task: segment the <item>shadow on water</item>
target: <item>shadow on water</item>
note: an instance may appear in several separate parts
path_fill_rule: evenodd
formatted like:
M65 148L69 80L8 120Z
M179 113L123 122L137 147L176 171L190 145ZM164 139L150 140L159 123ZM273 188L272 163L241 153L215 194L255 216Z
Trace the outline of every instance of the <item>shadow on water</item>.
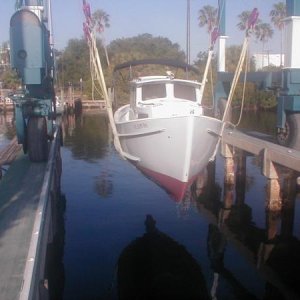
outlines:
M156 221L151 215L147 215L145 222L146 231L144 235L136 239L127 246L122 252L118 261L118 274L117 278L118 286L118 294L120 300L142 299L179 299L184 299L188 300L197 299L209 299L204 277L201 268L197 262L187 251L184 247L164 233L160 231L156 228Z

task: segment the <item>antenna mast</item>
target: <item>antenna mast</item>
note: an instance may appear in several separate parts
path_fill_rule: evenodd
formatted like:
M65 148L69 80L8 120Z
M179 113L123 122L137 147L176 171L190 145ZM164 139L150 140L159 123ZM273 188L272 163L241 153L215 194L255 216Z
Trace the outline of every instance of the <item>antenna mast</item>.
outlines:
M186 36L187 34L186 39L187 37L186 44L186 60L187 64L190 64L190 0L187 0L187 29Z

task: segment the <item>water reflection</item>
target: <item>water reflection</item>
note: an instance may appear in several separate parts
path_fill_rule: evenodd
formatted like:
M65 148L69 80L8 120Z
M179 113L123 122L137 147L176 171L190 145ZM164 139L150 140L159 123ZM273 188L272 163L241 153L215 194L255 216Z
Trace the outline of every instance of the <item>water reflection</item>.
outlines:
M300 218L297 210L296 191L288 173L282 183L282 210L274 212L265 209L267 180L260 175L259 160L252 157L239 157L236 162L241 165L235 170L236 180L232 185L224 184L222 174L225 163L219 159L215 165L211 164L199 176L186 192L181 201L177 202L140 173L127 162L120 159L111 146L111 138L104 115L84 116L80 118L69 117L65 119L64 178L64 191L68 196L66 246L64 258L66 273L65 299L118 299L110 289L117 262L121 265L118 276L120 297L129 293L136 293L149 289L153 292L177 280L172 268L168 271L162 266L162 276L149 280L156 268L149 263L149 256L158 261L168 261L160 256L167 253L170 258L177 259L161 246L138 246L160 243L163 235L172 249L183 248L190 258L186 260L197 264L196 268L199 279L204 275L208 292L215 299L298 299L300 292L299 276L300 262L299 240L295 235L295 219ZM141 222L146 214L151 214L159 224L155 227L154 218L148 217L147 231L141 230ZM150 287L143 284L143 276L148 276ZM142 269L140 278L134 277L134 272ZM112 199L112 201L99 201L99 197ZM134 279L139 283L129 289ZM176 287L183 287L178 284L172 284ZM141 252L140 256L132 253Z
M48 281L49 300L58 300L63 299L63 294L65 283L65 271L63 261L64 252L65 236L65 224L64 217L66 205L66 200L65 196L59 190L56 196L57 197L56 206L52 213L55 215L53 227L55 231L52 241L48 244L47 248L46 265L46 269L45 274Z
M196 200L207 197L208 187L207 183L208 179L208 172L206 167L205 169L198 174L192 183L186 186L186 189L184 195L181 199L174 199L177 203L177 207L178 217L182 219L186 219L189 215L189 211L194 207L196 207Z
M134 240L122 251L118 261L118 295L120 300L145 299L175 299L184 299L188 300L193 299L209 299L205 281L201 268L197 262L187 251L184 247L164 233L157 229L155 220L151 215L147 215L145 222L146 231L144 235Z
M110 174L109 170L103 170L100 175L95 178L95 190L98 195L102 197L100 198L106 198L112 195L113 191L113 179L111 174Z
M197 207L200 213L208 216L211 221L208 232L208 255L214 277L211 290L212 299L217 299L219 277L228 281L238 299L256 299L230 271L231 265L224 265L224 259L227 240L234 244L238 250L258 271L266 281L264 299L298 299L300 294L300 280L298 275L300 270L300 241L293 234L293 229L297 191L295 182L296 174L290 171L284 174L281 193L283 198L283 206L281 211L265 210L265 228L258 227L253 220L252 207L245 203L246 181L246 174L243 169L237 172L236 184L224 184L222 198L217 191L221 189L213 180L209 180L205 191L197 200ZM212 196L209 191L216 191ZM266 182L266 186L270 183Z
M90 115L82 114L78 116L72 115L64 115L62 125L63 123L64 146L70 148L75 159L80 159L92 162L103 157L107 153L106 149L109 137L108 124L107 119L105 114L101 115L97 114Z

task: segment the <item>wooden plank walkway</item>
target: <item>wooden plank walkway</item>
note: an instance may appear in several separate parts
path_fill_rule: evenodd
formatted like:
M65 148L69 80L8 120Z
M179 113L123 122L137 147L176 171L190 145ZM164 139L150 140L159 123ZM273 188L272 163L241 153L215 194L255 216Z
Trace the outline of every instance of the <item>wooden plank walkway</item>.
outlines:
M19 299L20 293L23 283L23 275L27 258L37 206L39 201L44 175L46 167L46 163L30 163L27 156L21 155L12 165L0 183L0 276L0 299Z
M45 270L45 266L47 245L52 239L55 232L55 211L56 203L59 199L61 166L60 150L61 136L61 130L58 126L50 147L48 162L36 163L30 162L27 155L19 154L16 159L11 165L4 177L0 182L0 294L0 299L4 300L21 299L19 300L40 299L48 299L48 289L44 282L47 281Z

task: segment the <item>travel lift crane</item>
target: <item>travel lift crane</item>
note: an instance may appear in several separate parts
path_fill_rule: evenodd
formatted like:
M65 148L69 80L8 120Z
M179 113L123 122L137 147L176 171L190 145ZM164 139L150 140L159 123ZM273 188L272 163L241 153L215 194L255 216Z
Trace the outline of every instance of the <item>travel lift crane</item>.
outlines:
M15 93L12 97L15 104L15 113L16 131L19 144L22 144L24 153L28 153L30 161L38 162L47 160L48 152L48 141L53 138L54 130L54 121L56 117L54 82L54 57L51 42L51 9L50 0L45 4L46 0L18 0L16 6L16 11L11 18L10 23L10 36L11 64L12 68L16 70L22 81L22 90Z
M260 88L267 89L277 89L277 140L279 144L298 150L300 150L300 40L298 34L300 31L300 0L286 0L287 16L284 20L285 24L285 40L284 65L280 72L249 72L247 75L247 80L256 83ZM229 85L234 75L225 71L225 45L227 37L225 33L225 4L226 0L219 0L219 17L220 29L218 61L218 80L215 89L215 98L218 102L217 107L224 106L223 100L227 98Z

